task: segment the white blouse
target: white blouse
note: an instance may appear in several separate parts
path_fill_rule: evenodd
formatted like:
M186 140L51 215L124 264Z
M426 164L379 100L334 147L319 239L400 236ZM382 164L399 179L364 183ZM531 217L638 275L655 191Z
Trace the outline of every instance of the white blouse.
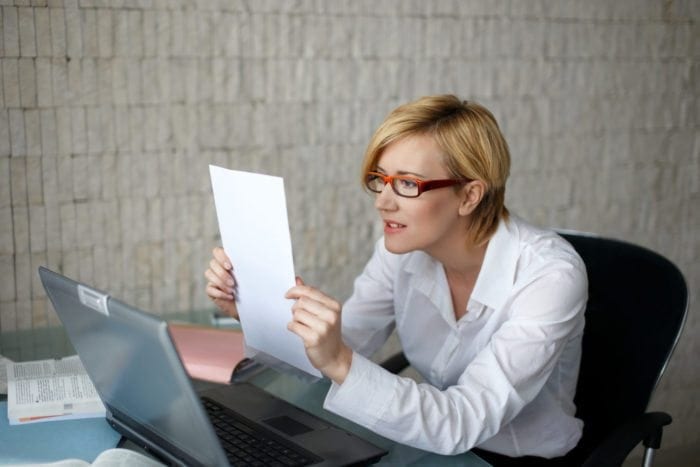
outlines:
M502 221L487 247L484 260L464 316L457 322L443 265L421 251L398 255L386 251L382 238L362 274L356 279L354 292L342 310L344 340L354 351L351 368L342 385L332 384L323 407L394 441L441 454L457 454L476 447L511 456L534 455L545 457L563 455L576 445L581 435L582 422L574 417L575 408L573 400L579 368L587 289L585 265L570 245L555 233L536 228L512 215L509 221ZM367 358L382 345L395 327L410 364L425 378L426 384L391 374Z

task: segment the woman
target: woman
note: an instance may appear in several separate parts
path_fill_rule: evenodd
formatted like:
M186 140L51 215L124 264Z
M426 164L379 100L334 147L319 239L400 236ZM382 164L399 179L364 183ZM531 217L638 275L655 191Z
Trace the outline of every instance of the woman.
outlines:
M384 234L362 274L355 281L353 294L344 305L300 280L285 296L295 299L288 328L302 339L310 362L333 382L323 407L393 440L433 452L453 455L478 447L482 456L498 464L512 457L530 456L550 458L563 455L575 446L581 434L582 422L574 417L573 399L579 367L587 287L585 266L570 245L554 233L536 228L509 214L503 202L510 163L509 149L492 114L485 107L447 95L423 98L395 109L375 132L366 152L362 169L365 188L375 193L375 206L384 224ZM233 293L232 267L222 249L216 248L207 273L207 293L221 309L237 317ZM382 345L395 327L407 359L427 382L419 384L410 379L391 374L366 358Z

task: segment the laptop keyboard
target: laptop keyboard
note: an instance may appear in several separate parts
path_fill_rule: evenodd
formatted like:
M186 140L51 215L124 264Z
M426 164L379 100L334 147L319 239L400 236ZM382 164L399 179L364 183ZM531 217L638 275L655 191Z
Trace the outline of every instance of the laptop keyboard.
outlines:
M202 398L203 405L208 414L231 466L292 467L304 466L321 461L318 457L286 441L273 433L256 426L246 423L244 419L218 403L208 398Z

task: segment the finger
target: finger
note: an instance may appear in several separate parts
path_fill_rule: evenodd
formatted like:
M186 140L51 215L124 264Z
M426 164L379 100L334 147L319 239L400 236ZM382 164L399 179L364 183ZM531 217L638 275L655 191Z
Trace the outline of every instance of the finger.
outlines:
M301 286L306 285L300 276L296 276L295 278L295 282L297 286Z
M231 301L235 298L233 294L225 292L212 283L209 283L206 288L206 292L209 297L213 300L221 299Z
M339 315L328 309L321 307L314 309L300 307L292 310L292 320L300 323L308 327L321 335L326 335L339 325Z
M211 269L206 270L204 274L205 278L212 284L229 293L233 293L235 287L235 283L233 279L229 274L223 277L217 274Z
M284 297L294 299L301 299L303 296L321 303L339 313L340 310L340 306L338 302L317 289L306 285L298 285L288 290Z
M233 288L236 284L235 277L232 270L227 270L215 259L210 260L210 269L218 276L228 285Z
M295 334L301 338L304 344L305 348L311 347L318 344L318 338L316 334L311 329L304 325L298 322L292 321L287 324L287 329Z
M215 259L227 270L232 270L232 264L228 256L225 252L223 248L219 247L215 247L212 252Z
M329 323L306 311L302 310L297 312L293 315L292 319L288 324L293 325L296 330L303 334L305 341L313 341L314 345L320 344L324 340L331 336L330 327Z

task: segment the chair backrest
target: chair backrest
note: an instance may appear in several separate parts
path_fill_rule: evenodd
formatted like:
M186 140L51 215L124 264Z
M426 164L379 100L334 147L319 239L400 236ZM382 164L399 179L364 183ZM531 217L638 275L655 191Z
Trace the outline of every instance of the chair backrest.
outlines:
M582 459L609 434L612 429L631 417L644 413L656 386L677 343L686 316L688 300L687 286L682 274L672 262L651 250L625 242L570 232L561 232L562 236L572 244L586 265L589 283L589 299L585 313L586 324L584 329L582 360L576 395L577 416L584 421L583 437L571 455Z

